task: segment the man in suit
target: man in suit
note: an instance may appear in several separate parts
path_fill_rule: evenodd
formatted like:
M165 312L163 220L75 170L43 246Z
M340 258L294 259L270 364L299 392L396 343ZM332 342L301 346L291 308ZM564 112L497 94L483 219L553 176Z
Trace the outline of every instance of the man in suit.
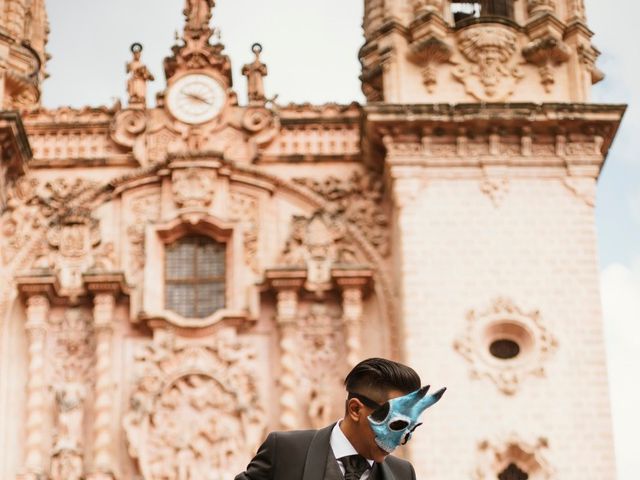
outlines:
M443 389L433 395L426 396L428 387L420 388L421 381L417 373L408 366L382 358L372 358L360 362L347 376L344 383L347 391L347 397L344 418L338 422L319 430L313 430L270 433L244 472L236 476L236 480L415 480L415 472L410 462L389 455L399 444L406 443L417 426L420 414L442 396Z

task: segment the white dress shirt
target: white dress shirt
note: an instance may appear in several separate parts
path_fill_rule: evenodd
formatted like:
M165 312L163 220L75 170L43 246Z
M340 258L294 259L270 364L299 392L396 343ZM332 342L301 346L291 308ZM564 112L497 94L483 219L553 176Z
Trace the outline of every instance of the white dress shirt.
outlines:
M331 433L330 445L339 467L343 475L345 474L345 468L339 458L352 455L357 455L358 453L344 434L339 426L342 420L341 420L336 423ZM360 478L360 480L367 480L372 469L370 468L364 472ZM366 459L371 468L374 465L374 460Z

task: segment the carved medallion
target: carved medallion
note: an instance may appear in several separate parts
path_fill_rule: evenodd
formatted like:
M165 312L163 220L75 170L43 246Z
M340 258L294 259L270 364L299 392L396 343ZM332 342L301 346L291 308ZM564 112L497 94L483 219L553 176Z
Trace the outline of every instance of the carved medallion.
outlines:
M231 479L245 467L247 460L254 452L264 433L266 418L257 397L255 356L251 347L236 337L234 329L220 330L207 344L175 339L169 332L155 331L156 338L137 355L136 366L139 377L132 394L130 408L124 419L124 425L129 444L129 452L137 460L144 480L185 479Z

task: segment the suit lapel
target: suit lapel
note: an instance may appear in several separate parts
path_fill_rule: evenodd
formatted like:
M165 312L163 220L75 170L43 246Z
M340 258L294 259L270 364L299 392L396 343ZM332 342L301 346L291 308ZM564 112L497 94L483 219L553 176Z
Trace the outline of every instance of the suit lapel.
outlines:
M307 453L303 475L303 480L323 480L330 446L330 440L331 432L335 423L316 432L312 440Z

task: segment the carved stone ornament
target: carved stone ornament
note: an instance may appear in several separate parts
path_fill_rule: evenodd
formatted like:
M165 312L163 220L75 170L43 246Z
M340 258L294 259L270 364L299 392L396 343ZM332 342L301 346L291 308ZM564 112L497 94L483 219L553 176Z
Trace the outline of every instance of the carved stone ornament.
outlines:
M571 49L562 41L553 37L549 36L532 41L532 42L525 46L522 52L525 59L534 65L538 66L541 78L541 82L547 92L551 92L552 87L555 83L554 68L559 65L568 61L571 55Z
M523 78L523 74L518 66L514 64L513 57L517 50L517 36L509 27L496 25L490 26L481 24L465 28L461 33L458 42L459 49L464 56L472 65L460 65L453 70L453 76L464 85L467 92L478 100L496 102L505 100L513 93L518 82Z
M365 173L355 172L346 179L333 176L328 177L321 181L310 179L293 179L297 183L302 184L321 196L327 201L326 214L354 226L359 229L363 236L383 256L387 256L389 252L389 221L388 216L382 205L384 194L384 185L382 179L370 172Z
M357 263L355 251L350 242L343 222L335 220L325 213L319 212L310 218L299 216L294 216L291 225L291 232L279 261L279 265L303 267L307 269L307 282L305 286L309 291L320 293L331 288L331 268L334 263Z
M298 383L305 396L302 405L307 405L307 413L309 421L313 428L320 428L328 424L340 415L339 409L342 404L340 397L334 394L341 389L341 383L338 379L344 376L344 363L345 351L339 312L324 302L311 304L306 315L302 315L299 327L300 343L300 359L303 369L298 373L299 377Z
M85 411L85 404L88 388L92 381L92 372L94 345L91 317L89 313L77 308L69 308L62 317L52 316L50 320L49 350L50 384L55 396L55 407L54 439L51 463L51 480L80 480L83 476L83 453L85 446L83 427Z
M422 72L423 82L430 94L434 92L437 81L437 65L448 62L453 54L453 50L449 44L434 36L416 41L410 44L409 59L422 66Z
M146 480L183 479L231 479L246 466L247 459L253 455L264 434L266 417L258 398L256 387L256 360L252 348L237 337L234 329L229 328L216 332L215 337L200 341L176 339L169 331L155 330L154 339L136 355L137 382L132 392L129 410L124 418L124 426L129 445L129 452L138 462L142 476Z
M259 203L258 199L252 196L238 192L231 192L231 198L230 217L234 220L242 222L243 226L243 238L245 258L247 263L256 274L260 272L258 249L259 223Z
M548 440L542 436L533 442L527 442L523 440L516 434L511 434L506 439L498 440L482 440L478 445L478 464L472 475L473 480L487 480L519 478L524 478L530 480L548 480L552 478L553 470L545 458L544 454L548 447ZM520 475L515 477L516 472Z
M554 13L556 8L556 0L527 0L527 8L530 16L534 16L539 14L548 13Z
M160 215L160 190L153 189L139 193L128 202L127 206L131 216L128 225L126 232L129 241L128 258L125 264L127 267L127 273L134 282L139 282L143 273L143 269L145 260L145 228L148 223L159 219Z
M507 176L498 178L490 177L483 178L480 182L480 188L481 192L488 196L491 200L495 207L501 206L509 191L509 180Z
M197 208L202 209L211 205L214 196L216 175L215 170L202 168L173 169L172 176L172 189L174 200L177 206L181 208Z
M474 378L489 377L503 393L510 395L515 394L529 375L543 376L545 372L545 364L557 347L557 342L542 321L538 311L525 313L508 299L498 298L488 310L481 312L471 310L467 316L467 324L464 332L454 343L454 347L471 365L471 373Z
M436 12L441 13L443 4L443 0L412 0L411 3L414 13L419 14L425 12Z

